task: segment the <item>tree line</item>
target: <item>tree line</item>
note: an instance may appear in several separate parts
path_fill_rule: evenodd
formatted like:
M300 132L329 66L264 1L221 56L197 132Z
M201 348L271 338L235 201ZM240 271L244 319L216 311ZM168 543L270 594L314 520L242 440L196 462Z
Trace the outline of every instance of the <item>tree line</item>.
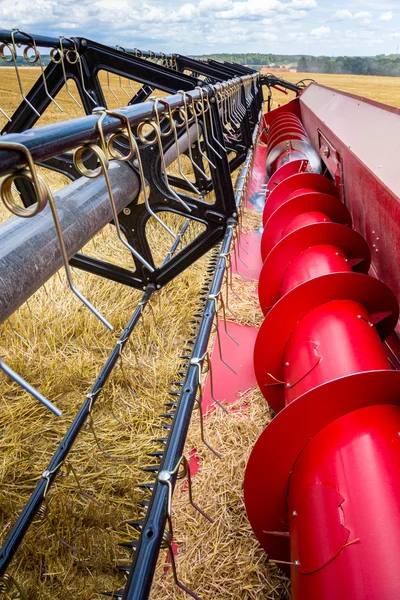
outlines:
M194 58L207 59L207 58L220 61L236 62L236 63L245 65L270 66L274 66L291 65L296 66L297 62L303 57L300 55L285 55L269 53L265 54L261 53L214 53L216 54L198 55L192 57Z
M400 54L382 55L371 57L330 57L322 56L318 57L302 56L297 63L297 68L298 72L317 73L351 74L364 75L393 76L400 76Z

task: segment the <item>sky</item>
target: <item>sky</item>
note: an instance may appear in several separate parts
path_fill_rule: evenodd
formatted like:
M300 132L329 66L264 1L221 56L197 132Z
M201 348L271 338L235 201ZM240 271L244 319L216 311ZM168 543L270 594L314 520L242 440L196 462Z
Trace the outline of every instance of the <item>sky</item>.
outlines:
M17 27L21 30L46 35L83 36L106 44L186 54L202 54L224 52L253 52L286 54L343 55L369 55L395 53L400 50L400 1L352 0L339 0L332 2L328 0L193 0L188 2L179 0L119 0L0 0L0 28Z

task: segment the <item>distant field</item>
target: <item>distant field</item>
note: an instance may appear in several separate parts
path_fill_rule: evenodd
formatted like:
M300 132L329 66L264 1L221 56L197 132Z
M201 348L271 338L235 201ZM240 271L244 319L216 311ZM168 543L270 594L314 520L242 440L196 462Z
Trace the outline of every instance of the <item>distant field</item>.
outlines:
M288 73L276 74L282 78L295 83L302 79L313 79L324 85L352 93L384 103L398 107L400 107L400 78L392 77L365 76L359 75L350 75L299 73ZM275 91L274 96L274 106L284 103L293 98L294 94L287 96Z

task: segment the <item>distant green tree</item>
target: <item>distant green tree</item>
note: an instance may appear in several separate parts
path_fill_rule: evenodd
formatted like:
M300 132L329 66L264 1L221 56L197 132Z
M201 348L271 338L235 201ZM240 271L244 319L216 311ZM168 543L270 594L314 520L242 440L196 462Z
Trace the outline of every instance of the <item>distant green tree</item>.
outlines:
M303 56L299 59L297 66L297 71L302 72L309 72L308 63L307 58Z

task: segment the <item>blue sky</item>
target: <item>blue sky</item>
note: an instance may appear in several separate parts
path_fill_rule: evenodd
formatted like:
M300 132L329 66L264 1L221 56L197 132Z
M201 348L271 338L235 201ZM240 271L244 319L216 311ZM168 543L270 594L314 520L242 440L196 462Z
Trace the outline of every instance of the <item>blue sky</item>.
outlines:
M50 35L83 36L113 45L117 44L154 50L195 54L218 52L273 52L285 54L372 55L400 51L400 1L352 0L331 2L327 0L192 0L188 2L178 0L52 0L0 0L0 28L18 27L22 30Z

